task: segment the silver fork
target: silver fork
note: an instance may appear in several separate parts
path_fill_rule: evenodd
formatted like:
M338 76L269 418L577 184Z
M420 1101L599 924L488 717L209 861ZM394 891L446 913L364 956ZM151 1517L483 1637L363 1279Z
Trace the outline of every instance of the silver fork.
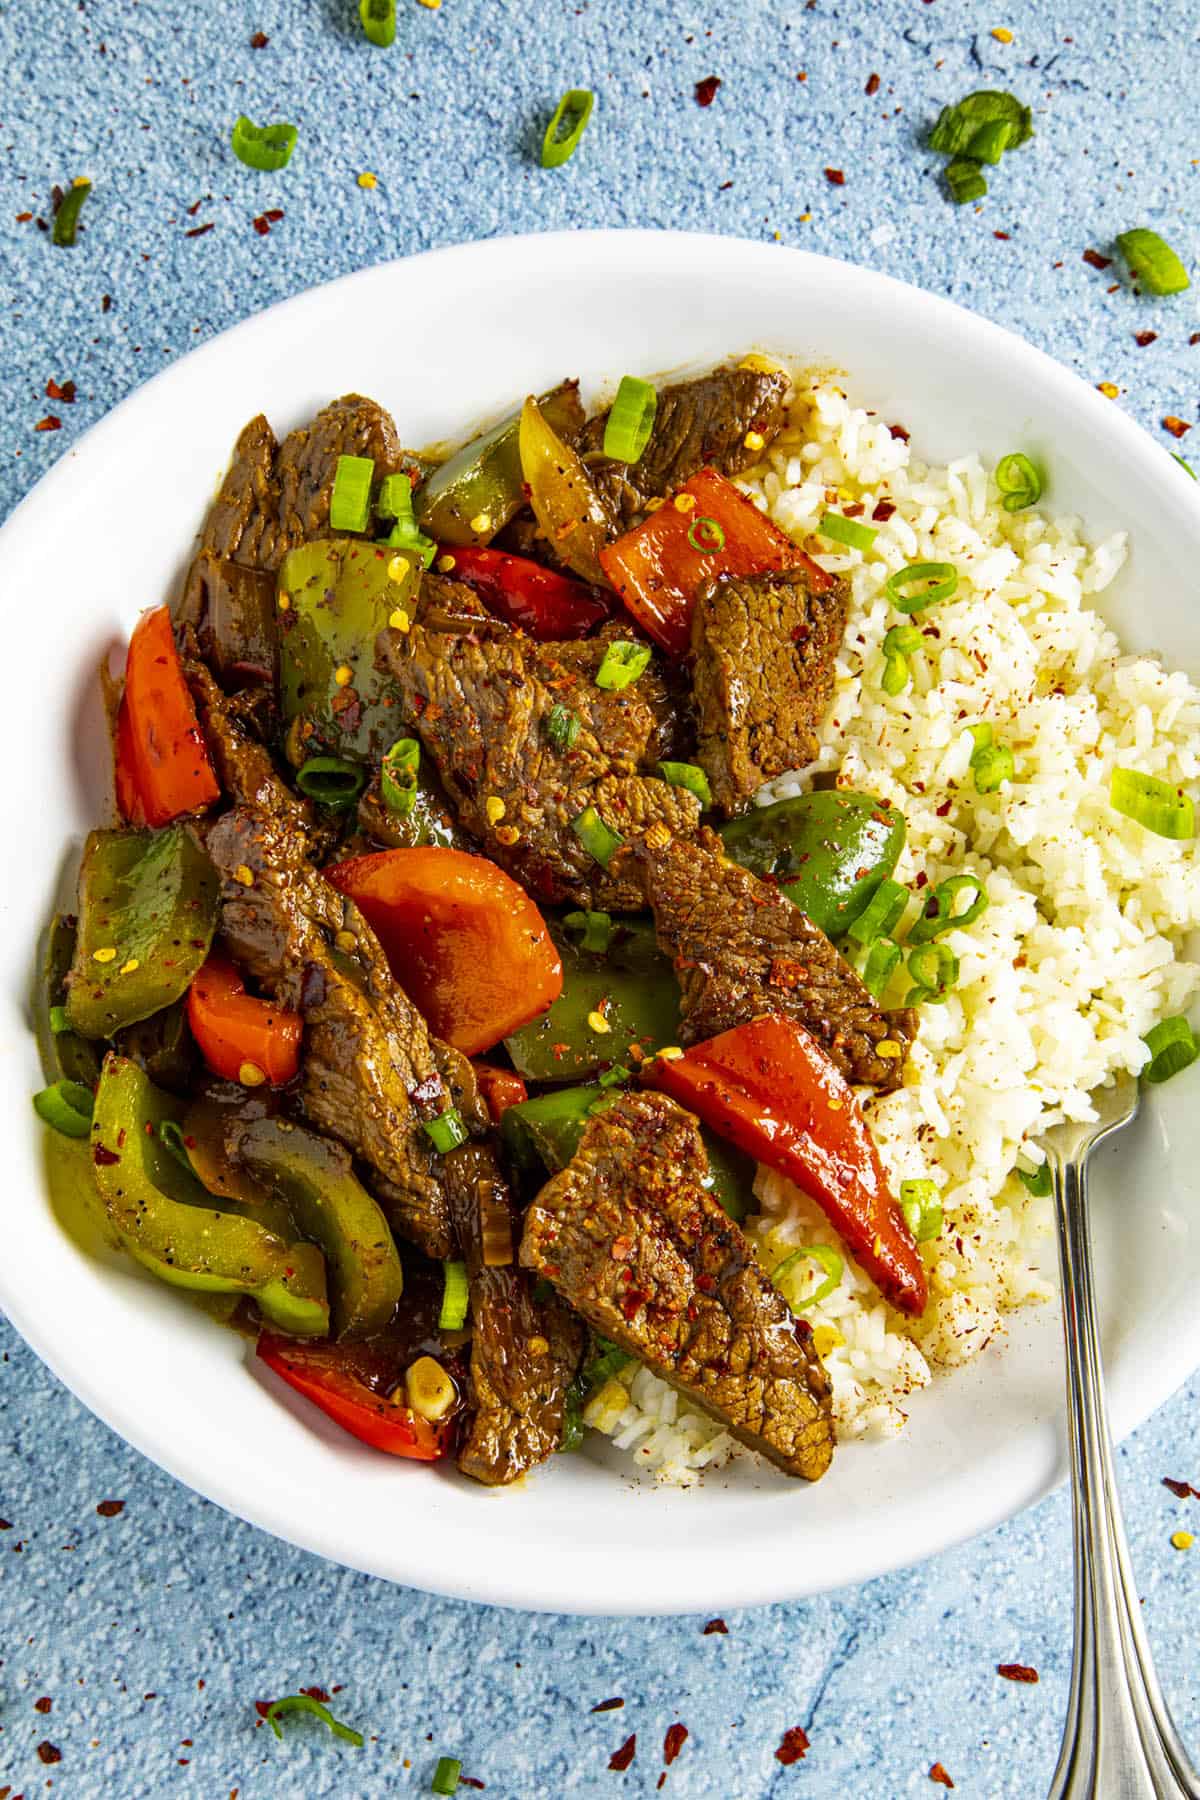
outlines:
M1053 1181L1060 1251L1073 1495L1074 1637L1070 1698L1062 1745L1048 1800L1200 1800L1200 1786L1163 1699L1140 1618L1114 1474L1097 1319L1088 1214L1087 1168L1091 1150L1135 1118L1139 1089L1133 1077L1123 1076L1093 1095L1099 1118L1084 1124L1064 1123L1042 1140Z

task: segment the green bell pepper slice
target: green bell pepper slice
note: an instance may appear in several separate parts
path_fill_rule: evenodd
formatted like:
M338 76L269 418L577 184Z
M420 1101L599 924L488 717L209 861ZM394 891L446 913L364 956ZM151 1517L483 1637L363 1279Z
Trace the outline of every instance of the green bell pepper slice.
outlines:
M549 1010L504 1040L515 1069L525 1079L539 1082L576 1080L610 1064L628 1062L630 1046L637 1043L647 1054L678 1039L680 1000L678 983L668 960L659 951L652 924L643 918L614 920L611 938L603 954L583 950L560 921L547 921L563 962L563 989ZM597 1032L588 1017L598 1013L609 1026L609 1032Z
M330 538L307 543L289 552L278 570L281 698L285 726L298 720L304 756L325 752L356 762L378 761L404 730L392 677L375 666L375 640L397 611L412 617L421 570L417 557L400 550L354 538Z
M210 1197L163 1144L159 1134L163 1122L179 1119L183 1108L151 1083L135 1062L111 1052L105 1058L96 1097L91 1136L93 1175L110 1224L124 1250L166 1283L193 1291L247 1295L255 1299L264 1316L284 1331L303 1336L325 1335L329 1322L324 1259L316 1246L292 1242L244 1209L214 1208Z
M905 841L906 826L902 813L873 796L830 788L792 797L738 817L720 829L728 856L757 875L775 877L780 887L828 937L840 938L865 908L878 886L893 873Z
M526 504L518 441L520 417L519 409L480 437L462 447L432 473L413 497L419 528L442 544L463 546L488 543ZM575 381L565 383L540 398L539 407L558 435L571 444L577 439L586 418Z
M216 927L220 885L209 859L187 825L175 825L156 831L113 829L92 831L86 842L79 878L79 919L66 1003L67 1017L72 1029L89 1038L111 1038L118 1030L148 1018L182 997L208 954Z
M319 1244L328 1261L334 1334L339 1339L360 1338L384 1329L390 1323L403 1290L402 1265L388 1223L378 1204L354 1176L350 1156L343 1147L283 1118L261 1118L235 1126L229 1145L232 1156L254 1177L284 1196L302 1234Z
M100 1054L94 1042L71 1029L66 1011L67 977L73 962L76 939L75 920L67 915L54 915L44 935L32 1000L33 1024L41 1061L48 1083L66 1079L94 1089L100 1073Z

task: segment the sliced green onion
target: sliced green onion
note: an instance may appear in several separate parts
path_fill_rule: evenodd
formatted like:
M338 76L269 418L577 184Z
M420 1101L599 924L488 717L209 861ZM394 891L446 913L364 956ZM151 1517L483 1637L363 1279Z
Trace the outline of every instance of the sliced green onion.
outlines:
M1043 483L1039 470L1029 457L1020 452L1006 454L995 467L995 477L1005 510L1014 513L1036 504L1042 493Z
M51 1032L56 1035L70 1031L71 1027L66 1007L59 1005L50 1007L48 1016Z
M951 197L956 204L965 204L986 196L988 185L977 162L964 158L955 158L945 168L945 178Z
M992 745L994 736L993 727L990 722L985 721L967 728L971 735L973 743L973 754L971 759L972 765L974 761L974 752L978 752L988 748Z
M881 684L885 693L895 696L907 689L910 677L908 657L924 646L924 636L918 627L905 625L890 628L886 634L882 645L885 661Z
M833 541L864 552L870 549L878 534L878 529L837 513L825 512L817 527L817 532Z
M627 375L622 378L605 424L603 450L605 457L629 463L636 463L643 454L650 439L657 410L658 398L655 387L639 378Z
M283 1734L278 1721L283 1715L293 1712L307 1712L325 1724L334 1736L359 1748L365 1743L362 1734L335 1719L325 1706L308 1695L297 1694L282 1698L274 1702L267 1711L266 1718L277 1738L282 1740Z
M980 747L975 750L970 759L970 766L974 774L976 790L981 793L995 792L1006 781L1012 781L1015 768L1013 752L1006 745Z
M650 646L626 640L615 640L608 645L594 679L597 686L607 690L620 690L633 683L648 667L652 654Z
M606 954L610 946L614 930L611 914L601 911L575 911L565 915L563 924L571 933L579 933L579 946L582 950L598 954Z
M935 1183L928 1179L903 1180L900 1186L900 1208L916 1243L927 1242L939 1235L943 1222L943 1210Z
M1191 285L1187 269L1175 251L1155 232L1146 228L1137 228L1117 236L1116 243L1129 267L1130 273L1150 294L1167 295L1186 290Z
M966 874L949 878L938 885L922 913L908 934L908 943L914 945L932 941L951 929L964 927L972 923L987 909L988 899L983 883L977 876ZM965 908L960 911L954 910L959 896L967 893L973 896Z
M977 163L998 164L1004 152L1012 145L1016 132L1011 120L997 119L981 125L973 132L966 148L966 158Z
M34 1095L33 1100L34 1109L45 1123L67 1137L86 1138L90 1133L93 1109L93 1095L91 1090L79 1083L67 1080L59 1080Z
M948 563L927 562L910 565L890 576L886 584L886 591L893 604L904 613L912 614L951 598L957 589L958 577L956 569Z
M864 910L847 928L847 934L859 944L865 947L892 932L902 917L909 898L909 892L902 884L886 878L876 889Z
M290 123L278 122L259 127L242 114L235 122L231 135L231 146L238 159L248 166L262 171L277 171L286 166L290 159L298 136L297 128Z
M63 196L53 220L52 235L53 244L60 247L71 247L75 245L80 211L92 188L91 182L83 178L78 178Z
M323 755L308 759L298 770L295 778L297 787L309 798L322 805L333 808L347 808L357 800L365 784L365 773L362 767L337 757Z
M627 1365L631 1359L621 1348L598 1332L592 1332L591 1354L583 1365L583 1376L586 1389L591 1392L598 1388Z
M943 1002L959 976L959 960L946 944L939 942L929 942L918 945L909 952L906 969L914 984L906 997L905 1004L910 1006L925 1002Z
M554 748L564 753L570 750L578 738L581 728L581 720L560 703L555 703L544 717L544 726L546 734Z
M589 122L595 102L593 90L571 89L564 94L551 118L544 134L541 151L541 165L546 168L556 168L565 163L574 153Z
M1033 1197L1042 1197L1049 1195L1052 1189L1052 1179L1049 1165L1044 1162L1035 1168L1027 1170L1017 1165L1015 1172L1018 1178Z
M431 1120L423 1121L423 1128L437 1151L447 1153L468 1140L469 1134L461 1115L456 1108L450 1108Z
M1176 453L1171 453L1173 458L1190 477L1194 480L1200 479L1185 458Z
M889 938L880 936L869 946L860 971L863 982L873 997L879 999L900 961L902 953L899 945Z
M711 789L706 772L697 765L685 762L665 761L657 765L658 774L665 782L685 788L696 796L705 810L713 805Z
M888 696L894 697L905 691L909 683L910 673L907 659L902 656L890 656L886 658L881 679L881 687Z
M158 1128L158 1137L163 1146L182 1167L190 1174L195 1174L180 1125L175 1119L164 1119Z
M1031 109L1009 92L1000 90L980 90L971 93L958 102L944 107L928 139L930 149L952 156L964 155L977 157L981 154L975 147L982 130L995 123L1006 123L1010 128L1010 140L1006 148L1015 149L1034 136Z
M382 759L380 775L380 791L385 808L403 818L411 813L415 804L420 760L420 745L416 739L402 738L394 743Z
M632 1078L632 1071L624 1065L616 1064L606 1071L600 1074L598 1078L598 1084L604 1089L627 1084Z
M380 47L388 47L394 42L396 31L396 9L395 0L360 0L359 14L364 34L370 42Z
M701 553L715 553L724 549L726 544L726 534L718 521L706 515L700 515L693 519L688 531L687 540L691 548Z
M825 1271L825 1280L797 1306L788 1301L791 1312L798 1314L802 1307L807 1307L820 1302L836 1290L843 1278L845 1264L842 1255L832 1248L824 1245L813 1245L794 1250L771 1272L774 1283L778 1289L782 1278L802 1259L812 1259Z
M1134 820L1155 834L1171 839L1183 840L1194 838L1194 817L1192 801L1178 789L1157 778L1124 768L1115 768L1111 776L1110 803L1117 812Z
M572 821L572 828L584 847L602 867L606 867L618 848L623 844L624 839L604 823L594 807L589 806Z
M361 532L366 530L370 515L370 498L374 472L374 459L367 457L340 455L337 462L330 503L329 518L330 527L335 531Z
M374 508L380 517L410 524L414 534L417 530L414 512L411 475L404 473L393 473L385 477L381 483Z
M1200 1054L1200 1046L1185 1017L1180 1016L1159 1022L1143 1039L1151 1053L1151 1061L1142 1072L1145 1079L1154 1084L1161 1083L1194 1062Z
M379 540L386 546L410 555L427 569L431 566L437 554L437 545L433 539L418 531L414 530L408 522L398 519L385 539Z
M439 1330L459 1331L464 1327L469 1309L469 1287L466 1266L464 1261L447 1260L443 1264L443 1292L438 1322Z

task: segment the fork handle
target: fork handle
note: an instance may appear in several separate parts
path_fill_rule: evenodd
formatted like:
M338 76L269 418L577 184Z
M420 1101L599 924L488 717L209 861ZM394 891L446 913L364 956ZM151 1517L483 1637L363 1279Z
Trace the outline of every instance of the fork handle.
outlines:
M1087 1206L1087 1150L1076 1160L1052 1163L1062 1279L1073 1500L1074 1638L1071 1689L1063 1741L1049 1800L1200 1800L1200 1784L1175 1729L1158 1684L1134 1588L1113 1466L1098 1329Z

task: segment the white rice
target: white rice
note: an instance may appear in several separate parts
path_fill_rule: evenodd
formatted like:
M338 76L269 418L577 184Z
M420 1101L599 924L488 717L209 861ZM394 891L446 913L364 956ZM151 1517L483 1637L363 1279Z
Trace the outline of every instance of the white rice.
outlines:
M1117 765L1191 785L1200 773L1200 690L1148 657L1127 657L1091 603L1120 571L1128 551L1123 533L1089 545L1076 519L1003 511L993 479L976 454L928 467L877 417L851 405L839 388L824 382L801 391L792 425L744 487L778 523L852 584L851 612L819 761L761 791L759 804L806 790L817 772L837 770L839 785L872 792L901 808L909 830L896 878L911 886L969 872L985 883L989 905L978 921L943 938L960 960L960 976L945 1005L925 1005L903 1088L883 1100L863 1095L871 1127L892 1180L929 1176L939 1188L945 1226L925 1250L931 1302L920 1322L901 1317L848 1258L837 1290L806 1310L832 1379L839 1437L895 1436L905 1425L905 1396L975 1356L1004 1330L1006 1313L1050 1294L1049 1203L1032 1198L1013 1172L1027 1142L1061 1119L1091 1117L1088 1092L1120 1070L1137 1073L1148 1059L1143 1036L1157 1020L1185 1010L1200 986L1200 966L1182 959L1183 938L1200 924L1200 849L1159 837L1111 810L1108 780ZM684 1486L741 1451L722 1428L687 1407L666 1384L634 1365L591 1402L585 1417L660 1479ZM954 598L919 616L928 648L913 657L911 688L892 698L881 690L883 635L900 618L883 591L888 575L915 561L952 562L960 577ZM820 1211L786 1179L760 1168L749 1232L769 1268L798 1245L839 1243ZM883 499L896 506L867 553L826 554L812 535L824 511ZM969 770L970 724L986 721L1015 757L1015 777L994 794L978 794ZM783 1284L794 1305L817 1287L825 1272L805 1258ZM896 1005L908 983L901 972L883 998Z

